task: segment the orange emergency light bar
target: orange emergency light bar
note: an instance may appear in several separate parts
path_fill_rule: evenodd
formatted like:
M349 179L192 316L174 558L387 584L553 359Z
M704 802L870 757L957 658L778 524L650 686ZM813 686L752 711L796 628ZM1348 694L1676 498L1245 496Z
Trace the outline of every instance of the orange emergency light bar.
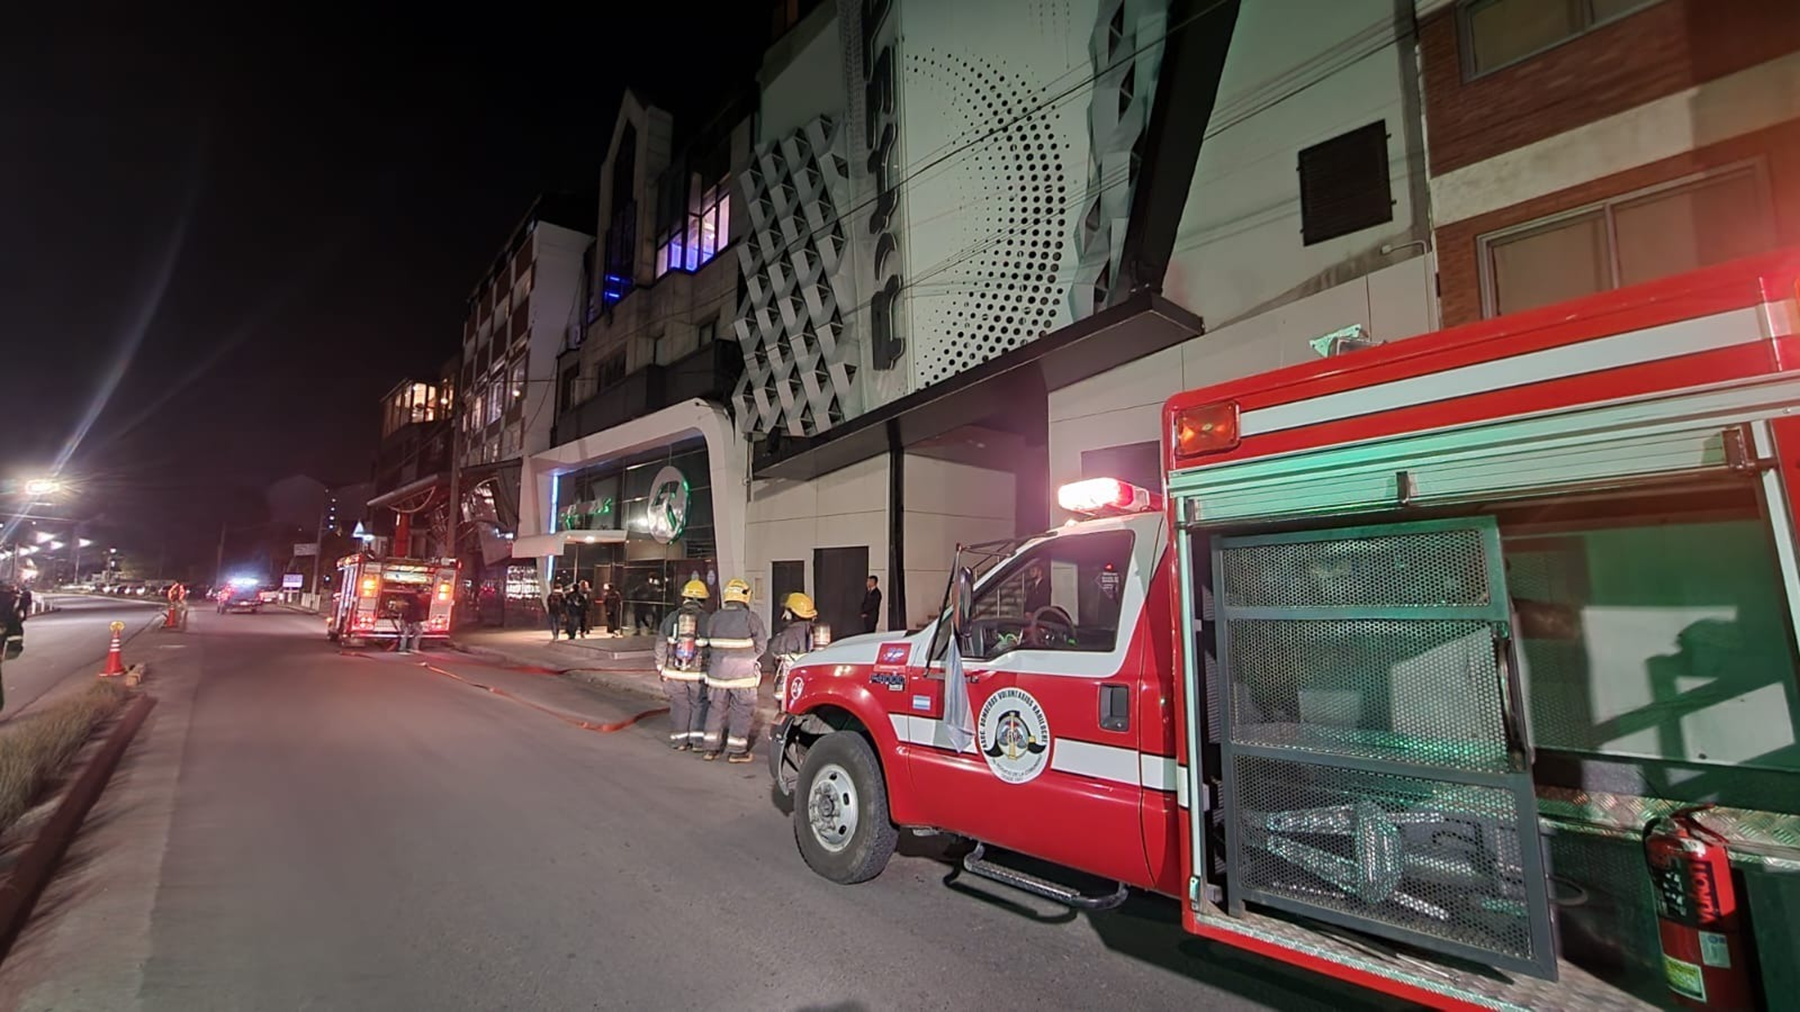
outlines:
M1066 484L1058 489L1058 503L1064 510L1091 515L1152 511L1161 508L1161 497L1143 488L1112 478L1094 478Z
M1171 437L1176 457L1181 458L1226 451L1240 445L1239 406L1235 400L1183 408L1173 420Z

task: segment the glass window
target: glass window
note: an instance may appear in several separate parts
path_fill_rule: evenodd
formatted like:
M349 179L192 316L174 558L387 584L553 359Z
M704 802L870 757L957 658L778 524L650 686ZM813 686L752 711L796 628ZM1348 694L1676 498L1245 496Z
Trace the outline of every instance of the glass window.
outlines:
M1057 537L1034 548L1010 565L1006 572L983 585L972 605L968 647L970 657L991 659L1016 648L1109 653L1116 645L1121 601L1134 538L1130 531L1106 531Z
M690 198L687 203L687 211L660 237L656 261L656 273L659 277L671 270L694 271L715 257L729 242L729 183L723 180L702 192L696 176L689 184Z
M1737 166L1668 185L1621 195L1574 214L1481 237L1485 262L1485 304L1489 315L1518 311L1695 269L1774 248L1776 243L1767 184L1759 164Z
M1462 7L1463 45L1468 76L1474 77L1529 57L1582 34L1603 23L1653 4L1656 0L1476 0Z
M1530 506L1501 517L1508 586L1520 627L1520 655L1534 742L1542 748L1684 763L1800 770L1800 700L1797 696L1786 597L1752 484L1723 483L1686 491ZM1652 768L1646 778L1662 795L1685 800L1699 796L1707 777Z
M700 323L697 329L697 346L704 347L716 341L717 320L708 320Z
M1598 292L1612 288L1604 213L1596 212L1523 233L1492 244L1490 250L1494 309L1499 314L1524 310Z

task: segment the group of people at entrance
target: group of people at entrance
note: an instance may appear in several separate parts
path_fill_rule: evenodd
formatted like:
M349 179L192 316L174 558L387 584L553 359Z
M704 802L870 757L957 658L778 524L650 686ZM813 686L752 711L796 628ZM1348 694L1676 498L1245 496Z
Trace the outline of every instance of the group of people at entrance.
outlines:
M565 634L570 639L587 637L592 629L592 612L597 604L606 628L612 635L622 635L621 619L623 608L623 597L612 583L605 583L597 596L593 591L589 582L584 580L572 586L558 585L552 588L545 601L546 613L553 641Z
M779 657L803 653L810 648L816 610L805 594L790 594L784 603L788 623L772 641L762 620L750 607L751 589L746 580L731 579L722 587L722 607L710 614L704 603L711 596L706 582L691 579L681 590L681 605L664 619L655 646L656 664L670 702L670 747L676 751L696 751L709 762L723 756L731 763L750 763L749 736L762 674L762 658L766 651Z

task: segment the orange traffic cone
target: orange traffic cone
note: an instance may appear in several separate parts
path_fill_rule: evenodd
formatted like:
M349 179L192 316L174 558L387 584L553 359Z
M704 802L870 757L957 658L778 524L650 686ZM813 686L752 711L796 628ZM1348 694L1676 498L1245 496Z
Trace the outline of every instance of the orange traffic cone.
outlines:
M99 678L122 676L127 672L122 660L122 645L121 638L126 624L120 621L115 621L110 624L111 639L104 669L99 674Z
M179 621L177 605L174 601L171 601L168 606L162 628L167 629L175 629L179 628Z

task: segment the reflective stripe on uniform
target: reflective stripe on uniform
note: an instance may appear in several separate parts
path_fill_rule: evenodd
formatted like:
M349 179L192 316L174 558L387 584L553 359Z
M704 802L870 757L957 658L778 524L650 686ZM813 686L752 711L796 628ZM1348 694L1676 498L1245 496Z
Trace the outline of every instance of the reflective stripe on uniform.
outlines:
M718 649L754 649L755 645L754 640L749 638L714 638L710 640L709 645Z
M731 689L756 689L760 683L760 675L735 679L719 679L709 675L705 679L708 688Z
M711 645L706 637L696 637L692 640L695 646L703 647ZM674 637L668 637L665 642L670 646L676 646L681 643L681 639Z
M727 745L731 747L740 749L747 748L748 742L747 737L739 737L731 736L726 738Z
M669 669L660 669L659 674L666 679L687 682L696 682L701 680L704 676L702 672L694 672Z

